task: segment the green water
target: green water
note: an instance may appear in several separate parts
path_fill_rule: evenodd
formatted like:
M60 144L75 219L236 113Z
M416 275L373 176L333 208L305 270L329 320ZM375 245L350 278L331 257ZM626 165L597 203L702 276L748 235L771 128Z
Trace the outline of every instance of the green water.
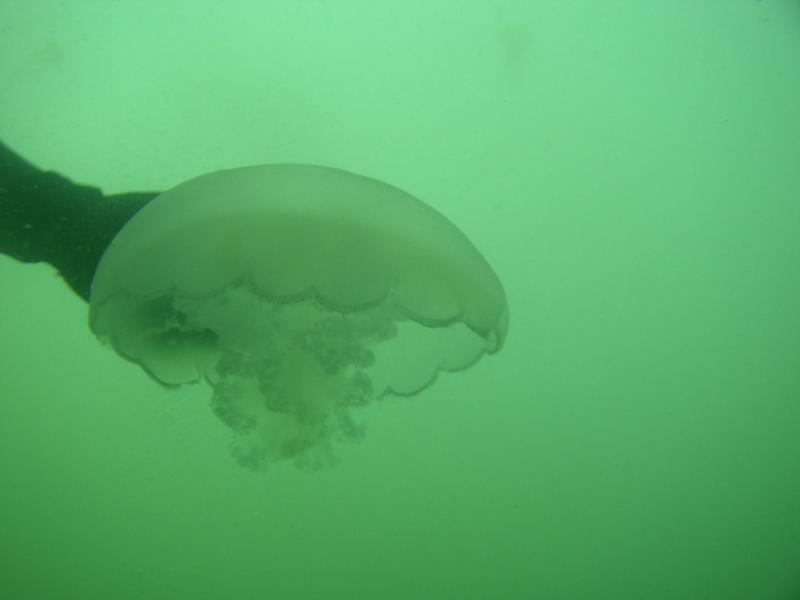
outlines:
M512 321L506 347L465 372L447 375L418 397L385 399L360 412L369 430L363 443L339 447L340 465L315 474L280 464L259 475L237 467L226 450L230 434L209 410L207 387L165 390L96 341L87 327L87 307L44 265L22 265L0 256L0 597L5 600L260 599L792 600L800 597L800 6L793 0L711 0L578 2L297 0L209 2L196 1L4 0L0 3L0 139L35 163L111 192L165 188L206 171L251 164L297 161L338 167L390 181L422 198L460 226L494 267L508 294Z

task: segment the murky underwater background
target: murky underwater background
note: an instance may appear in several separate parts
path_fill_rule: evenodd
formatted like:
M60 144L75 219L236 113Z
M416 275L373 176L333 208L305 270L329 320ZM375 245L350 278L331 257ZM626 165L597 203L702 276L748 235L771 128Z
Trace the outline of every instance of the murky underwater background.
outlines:
M86 324L87 308L48 268L0 260L0 597L16 600L172 598L690 599L800 599L800 4L791 0L549 2L305 0L206 2L190 1L4 0L0 6L0 139L38 165L114 192L163 189L206 171L257 163L304 162L340 167L388 181L421 197L457 223L482 251L506 286L512 319L506 348L466 372L448 375L419 397L387 399L361 412L369 430L364 443L339 447L340 465L311 474L284 464L258 475L237 467L225 449L230 435L208 408L208 390L200 385L170 392L96 342Z

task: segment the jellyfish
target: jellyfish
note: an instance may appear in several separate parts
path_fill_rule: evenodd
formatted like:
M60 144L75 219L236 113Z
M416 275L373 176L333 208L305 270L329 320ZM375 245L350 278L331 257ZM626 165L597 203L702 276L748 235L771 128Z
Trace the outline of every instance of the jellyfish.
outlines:
M502 348L508 325L507 301L498 277L468 238L440 213L408 193L380 181L333 168L295 164L276 164L230 169L199 176L162 193L137 213L112 240L97 268L91 287L89 322L93 333L122 357L137 364L157 382L168 387L205 381L210 385L212 411L232 432L231 450L238 463L257 470L281 460L312 468L334 464L336 443L361 439L366 428L352 415L360 407L385 396L412 396L431 385L439 373L464 369Z

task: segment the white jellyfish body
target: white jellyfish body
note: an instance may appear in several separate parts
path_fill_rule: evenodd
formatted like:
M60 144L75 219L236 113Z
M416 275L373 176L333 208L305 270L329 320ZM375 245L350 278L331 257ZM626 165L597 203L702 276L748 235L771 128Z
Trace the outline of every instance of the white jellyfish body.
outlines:
M96 271L90 297L90 327L122 356L141 365L157 381L169 387L206 379L212 387L212 406L216 415L235 432L232 451L241 464L255 468L283 459L314 466L331 462L331 442L361 437L364 429L353 420L351 410L386 394L411 395L431 384L439 372L462 369L502 346L508 324L507 304L500 281L470 241L446 218L411 195L379 181L331 168L289 164L256 166L216 172L192 179L158 196L132 218L109 245Z

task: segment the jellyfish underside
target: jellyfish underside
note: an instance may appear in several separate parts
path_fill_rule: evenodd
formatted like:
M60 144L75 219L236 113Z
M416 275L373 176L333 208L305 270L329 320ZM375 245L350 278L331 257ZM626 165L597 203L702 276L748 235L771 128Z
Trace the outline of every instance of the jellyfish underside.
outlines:
M334 464L336 442L361 440L366 429L354 416L354 410L386 395L414 395L431 384L440 372L463 369L501 346L508 318L503 294L494 276L471 245L450 223L423 205L408 208L412 213L428 210L454 230L414 233L413 243L403 242L392 228L404 225L397 219L376 232L372 213L359 225L360 214L375 201L401 207L411 197L382 183L339 171L317 167L288 165L235 170L209 175L198 193L195 179L167 192L147 207L118 235L102 260L93 285L90 313L91 328L122 356L137 363L158 382L169 387L204 380L211 386L211 410L233 432L232 453L240 465L255 469L285 460L312 469ZM232 174L250 217L235 225L229 202L215 201L221 179L229 188ZM449 237L445 250L459 255L474 270L456 268L424 246ZM279 190L267 203L241 191ZM182 221L189 207L200 215L188 226ZM255 204L267 206L266 218L253 218ZM337 208L335 195L345 193Z
M386 395L410 396L430 385L441 370L453 371L468 366L484 353L483 341L460 322L437 328L425 327L383 303L351 311L334 310L313 297L301 301L279 302L262 297L244 284L238 284L208 298L194 299L172 294L143 302L136 298L116 302L114 319L129 326L113 341L118 353L137 361L156 381L169 386L205 379L212 388L211 406L215 415L235 434L230 449L240 465L256 469L285 459L311 469L332 465L335 461L334 442L361 440L366 428L353 417L352 411Z

